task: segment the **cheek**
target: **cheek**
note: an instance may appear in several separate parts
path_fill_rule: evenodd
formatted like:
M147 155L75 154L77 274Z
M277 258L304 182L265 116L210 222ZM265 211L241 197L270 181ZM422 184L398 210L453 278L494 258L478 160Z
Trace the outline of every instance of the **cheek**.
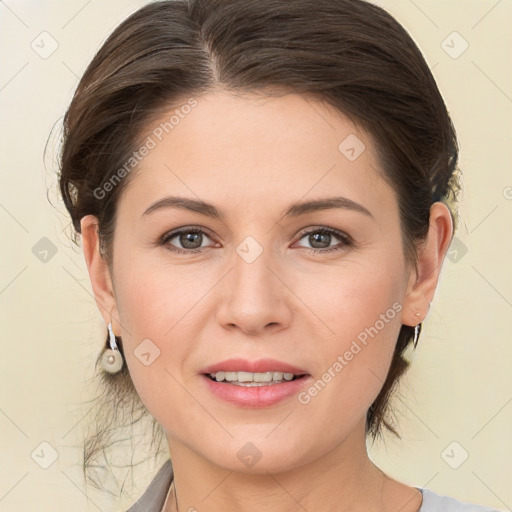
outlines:
M116 299L123 325L129 333L133 343L144 338L173 342L176 338L175 333L180 331L189 324L196 308L201 308L200 299L204 296L215 276L211 276L206 270L202 271L199 267L189 268L185 265L169 263L162 263L160 259L147 257L132 251L130 258L119 263L122 270L118 277L119 282L116 288L117 294Z
M322 344L322 350L316 350L309 355L313 360L320 361L317 384L304 395L302 403L317 401L316 407L325 408L333 406L354 418L358 418L371 404L378 394L385 380L393 354L396 342L401 326L403 268L398 265L383 265L382 260L378 266L353 266L350 271L338 272L337 279L333 277L329 293L316 296L316 300L311 293L309 297L313 309L320 312L329 328Z
M198 279L191 276L184 267L177 268L156 266L146 259L137 256L135 251L129 252L132 257L123 260L119 259L116 283L116 300L123 331L122 339L126 363L138 394L146 407L158 421L164 421L160 416L163 412L162 399L178 395L180 387L175 378L181 382L180 372L192 346L190 342L194 336L193 308L201 294L202 287L198 286Z
M375 327L386 337L390 336L391 326L400 326L401 317L400 313L404 290L401 284L403 280L403 268L395 264L384 265L381 259L379 263L370 261L364 263L352 262L341 269L335 268L323 276L317 276L314 281L305 282L299 293L308 298L305 300L324 322L329 331L325 330L333 340L337 340L341 345L337 348L343 348L342 344L359 337L364 340L364 332Z

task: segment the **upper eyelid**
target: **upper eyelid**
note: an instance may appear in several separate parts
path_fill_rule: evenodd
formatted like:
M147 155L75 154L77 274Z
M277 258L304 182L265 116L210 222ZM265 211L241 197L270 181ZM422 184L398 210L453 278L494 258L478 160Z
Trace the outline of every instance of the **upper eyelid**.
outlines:
M342 237L343 236L349 238L350 236L342 230L337 229L326 226L315 226L311 227L305 228L299 232L297 236L303 236L310 233L320 231L325 231L331 234Z

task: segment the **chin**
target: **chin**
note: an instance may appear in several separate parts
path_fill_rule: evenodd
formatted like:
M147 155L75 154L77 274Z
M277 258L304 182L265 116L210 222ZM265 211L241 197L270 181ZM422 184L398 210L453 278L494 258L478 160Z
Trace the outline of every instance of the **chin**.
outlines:
M210 462L224 469L238 473L260 475L274 474L291 471L317 458L317 451L306 442L290 443L290 439L285 446L282 442L271 442L265 439L249 441L247 435L243 441L231 440L229 444L220 446L214 453L204 453L203 457L210 460ZM307 446L309 453L302 452ZM301 447L300 452L296 446Z

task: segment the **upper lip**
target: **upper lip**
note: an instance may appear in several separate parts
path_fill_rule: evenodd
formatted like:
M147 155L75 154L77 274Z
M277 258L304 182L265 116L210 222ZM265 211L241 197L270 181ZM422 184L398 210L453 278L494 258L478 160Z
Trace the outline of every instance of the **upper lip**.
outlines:
M292 373L296 375L302 375L308 373L302 369L284 362L268 358L252 361L239 358L233 358L216 363L207 367L202 370L203 374L215 373L219 371L230 372L243 371L253 373L277 372L288 373Z

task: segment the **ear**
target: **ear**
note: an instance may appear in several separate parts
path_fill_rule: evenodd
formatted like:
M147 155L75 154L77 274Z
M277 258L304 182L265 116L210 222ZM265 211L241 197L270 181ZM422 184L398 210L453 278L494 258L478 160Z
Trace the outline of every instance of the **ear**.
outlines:
M86 215L81 220L81 224L82 246L87 267L97 306L107 326L111 321L113 330L116 335L120 335L120 324L116 301L112 281L107 263L100 254L99 246L98 227L98 218L92 215Z
M414 326L423 321L427 314L437 286L443 261L451 241L453 233L453 220L449 209L444 203L436 202L430 207L430 218L428 235L418 255L417 269L411 271L403 306L402 323L405 325Z

